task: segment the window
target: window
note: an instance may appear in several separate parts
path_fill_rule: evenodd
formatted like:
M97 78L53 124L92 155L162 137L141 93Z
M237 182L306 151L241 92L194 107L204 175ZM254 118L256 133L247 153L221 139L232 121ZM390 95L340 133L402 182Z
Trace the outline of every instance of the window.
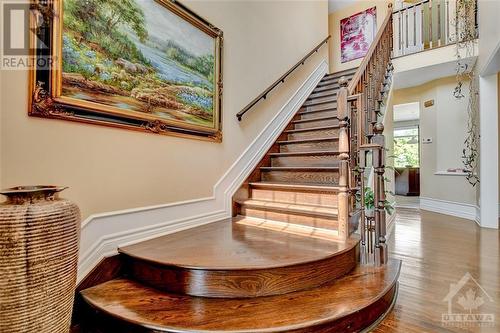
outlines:
M397 129L394 130L394 163L395 167L419 167L419 130L418 125L414 127L410 127Z

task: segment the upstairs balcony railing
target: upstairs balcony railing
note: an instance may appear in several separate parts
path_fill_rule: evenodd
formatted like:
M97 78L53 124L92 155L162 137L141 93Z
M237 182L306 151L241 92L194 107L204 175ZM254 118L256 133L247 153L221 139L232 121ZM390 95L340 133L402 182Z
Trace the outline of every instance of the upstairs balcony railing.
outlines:
M460 41L471 37L463 33L464 29L463 24L465 20L460 19L458 15L467 15L476 33L477 39L477 1L473 0L425 0L393 11L393 16L394 46L393 57L398 57L452 44L456 42L458 37ZM460 9L459 1L465 1L468 5Z

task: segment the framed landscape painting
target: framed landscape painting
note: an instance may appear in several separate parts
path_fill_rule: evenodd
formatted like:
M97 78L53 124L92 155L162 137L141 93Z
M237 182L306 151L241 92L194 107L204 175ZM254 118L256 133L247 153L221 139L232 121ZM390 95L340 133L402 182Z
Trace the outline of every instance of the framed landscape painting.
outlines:
M341 62L343 63L364 57L367 53L373 40L374 40L376 33L376 7L373 7L341 20L340 24L341 42Z
M32 78L32 96L29 115L80 121L163 134L182 136L192 136L217 141L221 140L221 116L222 82L221 64L222 32L177 2L165 0L55 0L47 2L37 2L33 7L32 22L37 28L37 39L48 45L52 64L49 68L34 68ZM45 52L35 47L38 58ZM40 16L44 16L40 25Z

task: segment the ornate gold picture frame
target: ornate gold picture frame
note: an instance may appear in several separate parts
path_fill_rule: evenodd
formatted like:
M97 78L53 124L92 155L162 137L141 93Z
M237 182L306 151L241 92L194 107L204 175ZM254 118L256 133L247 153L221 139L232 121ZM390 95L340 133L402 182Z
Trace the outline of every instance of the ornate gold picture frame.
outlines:
M222 138L221 117L222 93L222 62L223 32L176 1L168 0L62 0L42 1L38 0L31 3L30 22L32 31L31 46L35 60L31 75L29 115L33 116L83 122L161 134L198 138L220 142Z

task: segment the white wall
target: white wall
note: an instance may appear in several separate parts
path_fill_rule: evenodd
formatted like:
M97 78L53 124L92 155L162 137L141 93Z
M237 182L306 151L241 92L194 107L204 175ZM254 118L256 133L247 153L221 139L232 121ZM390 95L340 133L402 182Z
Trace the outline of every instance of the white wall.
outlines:
M215 184L276 114L318 64L329 57L325 46L263 102L259 104L239 123L234 115L328 35L328 10L326 1L208 1L185 0L184 4L224 31L223 75L224 79L223 114L223 140L220 144L137 132L78 123L27 117L28 89L28 71L7 71L2 73L0 104L2 112L1 135L1 177L3 187L27 184L54 184L70 186L63 196L76 202L81 208L85 218L95 214L132 208L157 205L212 196Z
M479 49L478 70L481 75L492 75L500 71L500 56L499 52L500 42L500 26L499 22L500 12L500 1L494 0L478 0L478 14L479 36ZM493 60L496 62L496 66L489 66Z
M498 78L498 73L500 69L500 25L498 21L500 16L500 1L484 0L478 0L479 47L479 54L477 68L479 76L480 112L480 143L481 147L480 156L480 175L481 179L480 194L480 224L486 227L499 228L498 218L500 214L499 191L499 176L500 162L498 158L499 140L499 133L500 125L498 121L499 115L499 100L500 96Z
M499 136L498 132L499 128L498 118L499 106L499 98L498 75L496 74L479 78L480 100L480 154L481 158L480 163L480 176L481 180L480 189L480 222L481 226L491 228L499 228L499 165L498 161L499 155Z
M462 167L461 156L466 130L466 113L467 99L456 101L452 94L456 84L454 77L436 80L416 87L394 90L392 104L398 104L420 102L420 132L421 138L432 138L433 142L429 144L421 144L421 197L442 201L456 203L472 207L475 203L476 190L469 185L463 176L436 175L437 172L452 168ZM434 105L426 108L423 103L428 100L434 100Z

